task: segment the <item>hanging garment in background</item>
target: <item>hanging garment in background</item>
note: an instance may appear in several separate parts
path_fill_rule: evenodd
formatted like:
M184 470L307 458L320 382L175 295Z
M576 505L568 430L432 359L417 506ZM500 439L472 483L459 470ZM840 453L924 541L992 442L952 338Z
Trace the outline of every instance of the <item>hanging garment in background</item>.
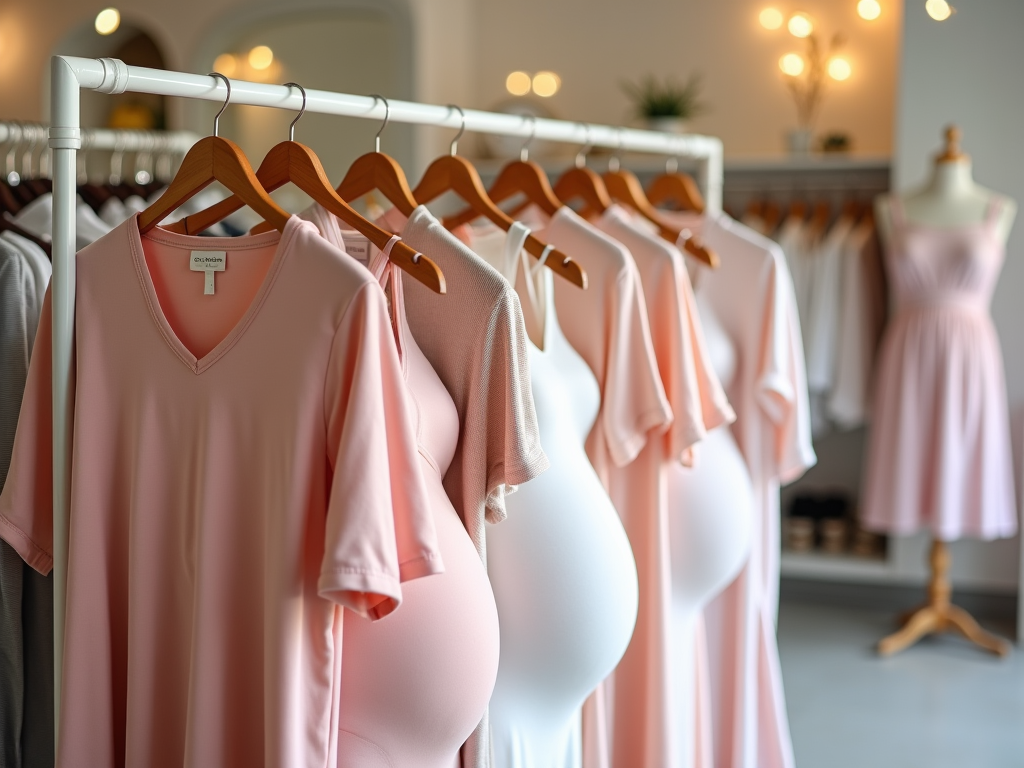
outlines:
M845 214L840 216L824 236L811 249L809 257L814 262L813 281L811 285L807 317L801 317L801 324L804 329L807 382L810 398L812 433L816 436L828 432L827 399L836 379L836 369L840 338L842 279L843 273L842 266L844 247L854 223L853 216Z
M344 251L347 242L362 242L369 256L368 267L389 294L395 341L411 403L423 477L445 567L444 573L403 585L403 608L386 622L373 622L354 615L346 616L342 666L344 673L339 717L338 768L363 768L383 761L392 768L450 768L459 761L460 750L485 715L498 668L498 616L486 570L442 484L459 440L459 417L453 401L413 338L406 317L402 272L390 263L387 252L378 251L355 231L344 232L340 221L317 204L301 215L315 223L326 240Z
M867 216L851 230L843 246L840 309L839 336L836 345L837 360L833 386L828 396L827 415L840 429L853 429L866 423L869 414L875 359L887 309L884 278L873 217Z
M754 494L754 517L751 557L735 581L705 611L711 666L710 684L714 709L715 762L723 768L793 768L793 755L778 658L775 622L778 604L780 543L780 483L792 482L816 461L811 442L806 376L799 320L786 260L778 246L723 214L704 216L665 213L679 225L688 228L722 256L720 268L703 276L700 290L730 338L736 343L739 359L738 375L727 393L738 418L732 428L749 470Z
M533 393L542 440L552 467L542 476L523 485L507 501L509 520L489 532L488 568L497 601L502 637L498 679L490 707L495 768L579 768L581 764L580 709L585 699L618 663L633 631L637 607L636 565L619 518L583 447L602 405L596 377L562 333L556 311L553 272L530 263L521 248L530 230L518 223L507 233L493 226L461 229L473 249L514 282L525 312Z
M791 214L784 221L775 238L784 256L792 282L794 297L802 331L802 342L805 349L808 343L810 327L807 322L810 315L816 264L812 251L814 246L810 224L801 217Z
M515 488L545 472L550 464L541 446L535 406L531 389L526 332L519 297L502 275L446 230L427 208L420 205L407 221L395 207L389 210L378 223L393 232L401 232L404 242L429 255L446 274L447 294L440 297L415 280L404 283L406 313L413 336L454 401L460 420L459 440L443 485L486 565L485 521L496 524L506 518L506 498ZM462 750L462 768L487 768L490 764L489 727L486 716Z
M693 462L694 446L711 430L735 418L708 359L683 256L675 246L652 234L621 206L613 205L595 222L597 227L628 249L640 275L657 367L674 416L671 426L652 435L636 459L625 467L610 469L611 494L630 539L638 569L640 604L636 627L629 647L605 689L611 727L612 765L618 768L673 768L690 762L683 760L684 750L693 750L695 745L680 742L682 712L671 693L672 668L677 662L678 644L671 634L672 602L671 564L668 549L671 501L666 493L670 476Z
M76 384L64 683L58 768L140 766L156 768L332 765L336 754L343 607L381 618L401 603L401 582L443 571L416 448L410 411L383 294L371 274L322 239L313 225L291 216L284 231L220 242L155 229L141 237L137 215L77 255ZM48 300L43 309L7 483L0 498L0 535L42 574L52 568L51 329ZM215 295L204 295L205 274L189 270L191 251L225 249L228 270L214 274Z
M38 197L19 211L12 220L25 230L36 236L45 240L51 240L53 208L52 194L46 193ZM76 204L76 249L81 249L100 238L111 230L111 226L98 217L94 211L79 197Z
M995 232L1003 203L995 197L981 223L957 227L940 227L908 222L899 197L891 199L892 243L885 256L889 282L894 292L895 314L885 330L879 362L862 518L866 528L905 536L926 528L935 538L948 541L964 537L989 539L1013 536L1018 528L1005 380L999 340L989 314L989 305L1006 253Z

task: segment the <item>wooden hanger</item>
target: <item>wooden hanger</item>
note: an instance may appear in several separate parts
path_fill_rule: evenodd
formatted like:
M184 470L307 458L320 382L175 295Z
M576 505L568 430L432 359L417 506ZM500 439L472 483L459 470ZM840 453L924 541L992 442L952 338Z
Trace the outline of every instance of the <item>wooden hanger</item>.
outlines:
M373 93L373 98L382 100L386 110L383 123L375 137L375 151L361 156L352 164L336 191L342 198L350 203L376 189L405 216L410 217L418 204L412 192L402 168L394 159L380 151L380 138L389 121L389 102L382 96Z
M680 229L669 224L661 213L655 209L647 197L638 179L632 172L617 167L601 176L612 198L631 207L656 226L661 237L681 247L689 254L712 268L718 268L720 261L716 253L702 245L692 236ZM615 167L618 165L617 158L613 158Z
M544 171L538 164L528 160L529 145L534 138L532 134L520 150L520 159L506 164L488 191L488 195L494 203L500 203L520 193L525 197L525 205L533 204L549 216L553 216L562 207L562 202L556 196ZM444 218L446 228L453 229L471 221L479 215L470 208L454 216ZM530 116L535 123L537 118Z
M289 215L274 202L260 184L240 148L232 142L218 135L219 118L230 102L230 80L219 73L210 73L211 77L223 78L227 88L227 98L214 119L214 134L200 140L186 154L178 171L165 192L158 200L139 214L139 233L146 233L187 200L216 180L220 182L279 231L285 228Z
M806 218L808 206L805 201L797 199L792 201L789 208L788 215L789 218L794 218L802 220Z
M766 236L771 236L775 231L781 219L782 212L781 208L777 202L773 200L769 200L765 204L761 213L763 225L763 231Z
M688 174L678 172L678 161L674 158L670 158L666 165L665 172L656 177L649 185L647 191L647 197L654 206L664 207L666 203L675 202L682 210L691 210L697 213L703 213L705 209L705 201L695 180Z
M589 126L583 125L588 133L585 146L577 153L573 167L563 173L554 185L554 192L563 204L575 199L581 200L588 215L601 215L612 205L612 200L604 182L598 174L586 166L586 155L591 147L589 139Z
M489 197L476 170L471 163L456 154L458 141L465 131L465 118L462 109L450 104L451 109L459 111L463 116L463 123L458 134L451 143L450 154L438 158L428 167L413 194L416 200L423 204L430 202L446 192L452 191L464 200L477 215L485 217L506 232L512 227L513 220L496 206ZM531 234L527 237L524 247L529 254L539 259L548 251L549 256L544 263L555 272L584 290L587 284L586 272L578 264L559 250L549 250L541 240Z
M305 112L305 90L293 82L285 85L298 87L303 94L303 107L289 128L290 139L274 146L263 160L255 177L266 191L273 191L290 182L307 194L316 202L367 238L378 248L383 250L392 237L390 233L372 223L348 205L332 187L317 156L310 148L293 140L295 124ZM446 293L444 275L436 264L400 240L392 247L389 260L439 294ZM187 217L168 228L186 234L198 234L242 207L243 203L239 196L232 196L201 212ZM259 225L253 232L264 230Z

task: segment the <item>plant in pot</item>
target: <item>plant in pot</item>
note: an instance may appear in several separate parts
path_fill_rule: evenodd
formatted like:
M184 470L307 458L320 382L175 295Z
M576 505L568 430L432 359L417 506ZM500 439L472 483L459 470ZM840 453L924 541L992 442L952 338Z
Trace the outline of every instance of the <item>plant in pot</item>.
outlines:
M699 98L702 86L700 73L693 73L684 84L669 76L660 82L654 75L649 75L637 83L624 83L622 87L633 103L636 116L644 121L648 129L680 134L684 133L689 120L707 111L707 105Z
M793 97L797 112L797 128L788 133L789 150L795 154L807 154L811 148L814 121L818 114L825 94L828 79L842 79L830 70L834 54L843 46L843 37L839 34L834 35L827 47L822 45L817 35L813 33L805 37L807 48L804 57L794 53L786 54L780 61L786 84Z

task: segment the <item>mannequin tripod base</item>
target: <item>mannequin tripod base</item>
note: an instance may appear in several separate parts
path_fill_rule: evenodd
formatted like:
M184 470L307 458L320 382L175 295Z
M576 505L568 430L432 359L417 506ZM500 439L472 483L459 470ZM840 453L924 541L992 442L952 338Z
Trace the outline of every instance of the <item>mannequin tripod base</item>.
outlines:
M954 631L980 647L1001 657L1007 657L1010 652L1010 643L984 630L967 611L951 603L951 586L948 576L950 557L946 543L936 539L932 546L930 561L932 568L932 576L929 588L929 602L920 608L901 617L902 628L878 642L879 655L889 656L908 648L926 635Z

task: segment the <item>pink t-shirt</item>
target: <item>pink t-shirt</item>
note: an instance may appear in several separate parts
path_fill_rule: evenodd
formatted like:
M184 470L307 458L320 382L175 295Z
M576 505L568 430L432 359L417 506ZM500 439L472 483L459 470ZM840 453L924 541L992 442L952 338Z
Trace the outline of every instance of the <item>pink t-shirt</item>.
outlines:
M233 239L190 237L156 229L141 238L136 215L77 255L76 385L67 616L59 766L178 768L324 767L336 760L343 607L379 619L399 606L402 581L442 571L403 383L383 293L371 274L322 239L312 225L292 216L283 232ZM50 318L47 301L31 366L8 482L0 499L0 533L37 571L48 572L52 564ZM205 272L189 270L192 250L226 250L226 271L213 272L213 295L204 294Z

